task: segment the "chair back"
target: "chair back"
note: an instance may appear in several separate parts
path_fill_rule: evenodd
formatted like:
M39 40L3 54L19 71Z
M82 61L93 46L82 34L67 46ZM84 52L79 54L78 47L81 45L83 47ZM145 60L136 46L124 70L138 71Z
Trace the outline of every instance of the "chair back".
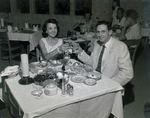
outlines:
M133 56L132 54L131 57L133 67L134 67L137 60L141 54L144 49L142 42L144 39L142 38L140 39L139 40L133 52Z
M11 48L10 43L7 32L0 32L0 39L1 45L7 45L8 49L10 50ZM10 51L8 52L11 53Z

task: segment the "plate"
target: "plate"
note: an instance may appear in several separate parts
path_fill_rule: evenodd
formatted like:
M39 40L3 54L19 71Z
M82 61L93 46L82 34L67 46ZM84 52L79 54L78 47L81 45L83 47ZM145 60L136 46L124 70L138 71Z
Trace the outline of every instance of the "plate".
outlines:
M87 79L83 82L87 85L92 86L96 84L96 80L92 79Z
M90 71L87 75L87 77L92 79L99 80L101 79L101 74L99 72L93 71L91 73Z
M79 83L83 83L86 79L86 77L79 75L75 75L77 76L73 76L71 79L72 82Z

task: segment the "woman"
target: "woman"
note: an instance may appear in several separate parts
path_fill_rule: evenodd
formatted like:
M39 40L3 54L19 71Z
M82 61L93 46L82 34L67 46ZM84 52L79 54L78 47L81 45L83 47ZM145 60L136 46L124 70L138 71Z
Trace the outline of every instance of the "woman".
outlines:
M91 20L92 12L91 14L90 10L86 10L84 14L84 18L80 20L75 24L73 28L75 29L75 30L79 27L81 31L81 27L84 27L86 32L87 31L88 31L92 28L93 22L92 18Z
M64 52L65 50L69 49L69 45L67 44L63 44L63 43L62 39L56 38L56 37L58 33L58 22L54 19L49 19L46 21L45 22L42 29L43 30L42 34L44 38L42 38L39 42L40 47L42 52L43 58L44 58L49 61L49 60L53 60L56 59L59 54Z
M117 11L120 6L120 0L113 0L112 3L113 14L112 15L112 24L114 24L114 23L117 19Z

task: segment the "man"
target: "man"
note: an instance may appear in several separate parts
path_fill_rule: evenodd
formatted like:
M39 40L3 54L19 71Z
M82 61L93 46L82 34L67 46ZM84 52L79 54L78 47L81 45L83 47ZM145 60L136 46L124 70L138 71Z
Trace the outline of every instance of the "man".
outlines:
M122 28L119 38L121 40L127 40L136 39L140 39L141 37L141 31L139 23L137 22L138 14L134 9L130 9L126 11L126 21L123 28Z
M79 49L77 50L78 56L78 58L85 63L86 63L92 66L93 70L96 70L100 72L104 75L110 78L119 83L123 86L130 81L133 77L133 71L132 64L130 58L129 52L126 45L122 42L112 37L111 36L112 31L108 22L104 21L102 21L97 24L97 34L98 38L94 43L94 48L92 52L91 56L87 55L79 46L75 49L73 50ZM102 54L101 52L103 52L101 67L99 66L100 58Z
M122 29L120 28L124 27L124 22L125 24L126 18L124 16L124 9L122 8L118 8L117 13L117 19L113 21L112 26L113 28L118 29Z

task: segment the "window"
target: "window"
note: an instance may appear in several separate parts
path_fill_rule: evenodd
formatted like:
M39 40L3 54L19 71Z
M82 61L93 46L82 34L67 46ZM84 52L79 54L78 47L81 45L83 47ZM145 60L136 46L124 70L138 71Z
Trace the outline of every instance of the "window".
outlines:
M55 3L54 12L55 14L64 15L69 15L70 13L70 0L55 0L55 1L54 5Z
M35 13L40 14L49 14L49 0L35 0Z
M92 5L92 0L75 0L75 15L83 15L86 9L89 9L91 13Z
M20 13L29 13L29 0L17 0L17 12Z
M0 12L10 13L11 12L10 1L11 0L0 0Z

